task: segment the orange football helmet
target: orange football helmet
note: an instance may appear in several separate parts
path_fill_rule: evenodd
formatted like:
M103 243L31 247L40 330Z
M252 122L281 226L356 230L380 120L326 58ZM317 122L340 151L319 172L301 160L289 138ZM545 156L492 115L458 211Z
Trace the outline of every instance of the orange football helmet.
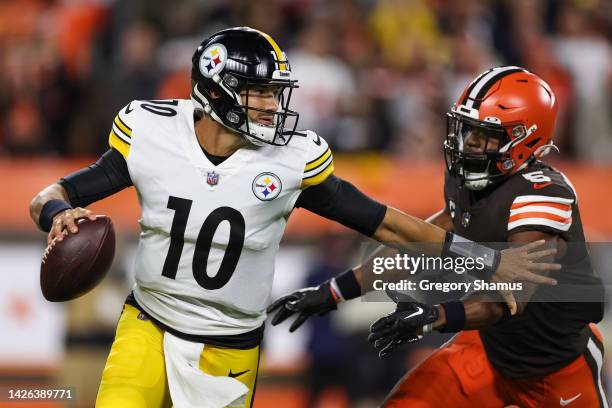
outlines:
M483 189L492 183L518 171L525 167L529 161L546 155L554 146L552 139L558 108L555 96L548 84L538 76L522 68L514 66L505 66L491 69L481 74L467 86L447 116L447 134L444 146L447 165L451 175L460 177L468 188L475 190ZM473 138L478 138L478 142L474 142Z

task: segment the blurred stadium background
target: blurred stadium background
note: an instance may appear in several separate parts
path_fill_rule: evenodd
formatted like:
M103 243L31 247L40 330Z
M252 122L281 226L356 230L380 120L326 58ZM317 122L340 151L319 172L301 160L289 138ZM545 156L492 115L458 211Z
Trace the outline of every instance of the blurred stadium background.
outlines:
M424 218L442 207L444 114L470 78L493 65L519 64L540 74L553 88L562 106L555 139L562 152L551 159L570 176L577 189L586 232L590 241L611 241L612 221L609 200L612 196L612 0L193 0L169 1L155 0L1 0L0 5L0 179L4 192L0 207L0 386L53 384L74 389L75 401L69 406L92 407L100 375L124 299L132 283L131 264L138 233L138 204L133 188L92 207L112 217L119 232L118 251L111 274L94 292L67 304L49 304L42 298L37 282L44 237L28 219L28 202L44 186L90 162L107 149L107 136L114 113L132 99L188 98L192 50L207 35L226 26L247 25L270 33L286 51L300 82L292 103L300 115L300 127L316 130L330 142L337 159L337 172L382 201ZM370 322L393 307L389 304L353 302L331 316L316 319L291 336L286 325L267 329L255 407L374 407L400 376L445 339L436 335L381 363L364 339ZM292 216L278 261L274 296L327 278L360 260L361 239L348 231L298 210ZM611 268L609 260L597 259L601 266Z

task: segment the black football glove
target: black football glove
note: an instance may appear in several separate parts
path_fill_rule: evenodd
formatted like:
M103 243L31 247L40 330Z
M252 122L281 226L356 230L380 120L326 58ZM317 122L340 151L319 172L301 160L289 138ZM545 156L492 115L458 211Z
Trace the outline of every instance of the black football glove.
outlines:
M271 313L279 309L270 323L274 326L282 322L295 313L300 313L291 325L288 331L292 332L301 326L308 318L314 314L323 315L327 314L329 311L337 309L336 302L332 294L329 280L316 287L307 288L301 289L278 299L267 308L267 312Z
M416 302L403 302L398 304L395 312L381 318L372 324L368 339L379 352L379 358L384 358L390 355L391 352L401 344L414 342L420 340L423 334L431 331L431 324L438 319L438 310L436 307Z

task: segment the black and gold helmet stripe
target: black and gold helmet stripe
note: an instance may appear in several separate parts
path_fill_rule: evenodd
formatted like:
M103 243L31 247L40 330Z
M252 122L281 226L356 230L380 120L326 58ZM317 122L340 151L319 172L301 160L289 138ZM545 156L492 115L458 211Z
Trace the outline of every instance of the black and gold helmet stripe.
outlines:
M278 69L283 71L288 70L288 65L285 61L286 59L285 55L275 40L268 34L258 30L254 30L261 34L270 44L273 50L275 55L278 62Z

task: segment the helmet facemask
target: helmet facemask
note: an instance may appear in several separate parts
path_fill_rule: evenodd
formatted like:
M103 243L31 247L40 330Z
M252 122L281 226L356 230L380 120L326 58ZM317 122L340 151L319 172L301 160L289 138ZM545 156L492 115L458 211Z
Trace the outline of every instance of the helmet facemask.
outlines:
M444 145L446 164L451 175L459 177L468 189L475 190L481 190L503 177L514 167L514 163L506 152L512 143L508 134L508 126L503 126L493 118L487 118L487 121L479 121L454 112L447 113L447 135ZM509 127L517 129L517 124Z
M260 146L267 144L282 146L288 143L297 126L299 114L289 108L293 88L297 87L296 81L284 80L254 81L233 73L225 74L223 79L217 74L212 77L212 87L211 81L207 81L208 89L205 84L197 83L193 84L192 98L196 108L200 108L214 120L232 131L242 134L248 141L255 145ZM249 101L250 89L255 88L267 88L271 87L276 95L278 106L276 111L256 108L250 106ZM272 118L270 125L255 122L250 119L249 113L254 111L260 112Z
M266 144L279 145L284 145L288 143L297 126L299 116L297 112L293 111L289 108L289 104L294 86L283 84L247 84L241 94L244 113L247 119L240 130L253 144L258 145ZM270 86L278 105L276 111L252 107L250 101L252 97L252 88L256 89L263 88L264 90ZM267 124L251 120L249 113L256 112L271 117L271 123Z

